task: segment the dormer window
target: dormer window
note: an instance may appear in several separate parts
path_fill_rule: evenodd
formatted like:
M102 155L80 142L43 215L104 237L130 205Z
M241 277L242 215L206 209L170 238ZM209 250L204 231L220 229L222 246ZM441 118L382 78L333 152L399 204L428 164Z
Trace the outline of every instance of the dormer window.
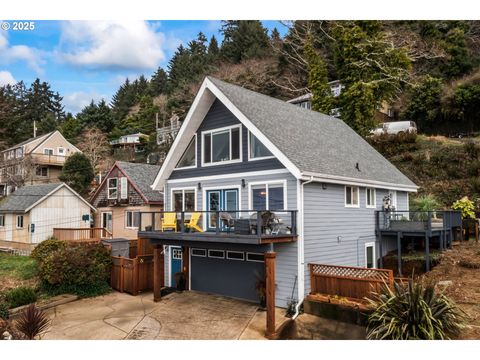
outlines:
M241 128L239 124L237 126L202 132L203 140L203 165L211 165L220 163L241 161L241 136L240 132Z

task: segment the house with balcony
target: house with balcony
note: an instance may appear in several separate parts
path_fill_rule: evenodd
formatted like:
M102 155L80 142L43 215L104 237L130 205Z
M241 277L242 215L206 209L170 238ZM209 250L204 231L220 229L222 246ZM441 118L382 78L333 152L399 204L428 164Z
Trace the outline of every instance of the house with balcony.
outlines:
M200 88L181 128L152 186L155 191L163 192L165 209L162 213L144 212L140 214L138 237L149 239L155 249L154 299L160 300L160 286L174 286L183 275L186 288L254 301L267 300L267 332L272 332L272 307L293 307L297 310L310 289L307 264L315 263L375 268L383 252L397 243L384 236L382 247L376 240L376 211L383 209L383 198L388 195L399 209L408 210L408 193L416 192L418 187L341 120L233 85L208 76Z
M66 160L72 154L80 151L78 148L65 139L59 131L55 131L29 139L21 143L0 152L0 196L5 196L11 193L17 188L27 184L31 185L58 182L61 171Z
M137 239L137 235L140 218L140 212L158 212L163 210L163 194L150 188L160 168L159 166L146 164L117 161L110 169L92 196L90 202L97 210L94 223L96 228L106 229L105 234L115 239Z
M141 133L135 133L121 136L117 139L112 140L109 142L113 150L113 154L116 159L127 161L133 161L137 159L138 154L144 150L145 143L148 141L149 137L148 135Z

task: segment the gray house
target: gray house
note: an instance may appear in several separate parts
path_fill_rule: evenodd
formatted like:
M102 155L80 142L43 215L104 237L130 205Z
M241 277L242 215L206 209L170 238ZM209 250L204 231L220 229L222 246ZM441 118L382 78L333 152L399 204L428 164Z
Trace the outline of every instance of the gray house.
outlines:
M287 307L291 301L298 304L309 292L308 262L375 268L381 252L395 248L395 240L384 239L380 245L375 238L375 210L381 209L385 195L390 194L395 208L408 210L408 193L417 191L417 186L404 175L341 120L290 104L207 76L203 83L152 187L165 195L163 223L156 223L152 214L142 213L139 237L148 238L162 250L163 271L156 279L168 285L175 285L175 273L182 269L186 275L186 288L256 301L260 298L266 258L274 258L274 289L267 288L267 296L274 294L274 306ZM270 270L267 265L267 284Z

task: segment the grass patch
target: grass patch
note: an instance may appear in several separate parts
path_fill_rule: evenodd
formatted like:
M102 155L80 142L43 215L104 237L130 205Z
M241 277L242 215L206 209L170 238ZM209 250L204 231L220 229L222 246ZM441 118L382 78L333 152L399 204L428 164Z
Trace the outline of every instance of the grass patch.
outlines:
M37 265L35 260L27 256L20 256L0 253L0 278L7 278L5 277L13 278L21 280L26 280L34 278L37 275L38 271Z

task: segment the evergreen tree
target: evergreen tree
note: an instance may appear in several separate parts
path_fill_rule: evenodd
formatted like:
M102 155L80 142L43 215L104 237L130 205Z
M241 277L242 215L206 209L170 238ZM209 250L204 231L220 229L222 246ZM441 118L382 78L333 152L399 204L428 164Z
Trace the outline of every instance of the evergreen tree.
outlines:
M313 49L311 37L307 42L304 49L305 57L308 63L308 84L309 88L312 93L312 109L323 113L329 115L334 107L334 98L328 83L328 77L326 65L321 55Z
M90 104L84 108L81 112L77 114L77 120L79 121L81 128L90 127L96 127L102 131L106 133L110 132L113 128L115 123L114 122L112 111L103 99L97 104L92 100Z
M217 60L219 55L220 51L216 37L213 34L209 42L208 50L209 60L213 62Z
M448 62L443 65L443 73L449 78L457 77L467 73L472 69L473 65L468 47L466 41L465 33L463 29L459 27L453 27L447 34L445 42L445 49L450 58Z
M136 101L136 95L134 87L128 78L127 78L114 95L113 94L111 105L114 119L116 124L123 119L129 112L131 107L135 105Z
M80 121L70 113L67 113L65 119L59 127L58 129L67 140L71 142L75 143L76 141L77 136L81 133L82 127L82 125Z
M154 97L166 93L167 87L168 78L167 73L160 66L151 78L149 86L149 95Z
M88 190L94 178L94 171L91 163L87 156L82 153L78 152L68 157L62 169L62 172L59 178L62 181L73 188L73 189L81 194L85 194Z
M267 34L268 30L264 28L260 21L254 20L232 20L228 21L224 21L220 30L224 37L220 51L223 57L231 62L238 63L245 59L256 58L266 56L269 52L269 39Z

